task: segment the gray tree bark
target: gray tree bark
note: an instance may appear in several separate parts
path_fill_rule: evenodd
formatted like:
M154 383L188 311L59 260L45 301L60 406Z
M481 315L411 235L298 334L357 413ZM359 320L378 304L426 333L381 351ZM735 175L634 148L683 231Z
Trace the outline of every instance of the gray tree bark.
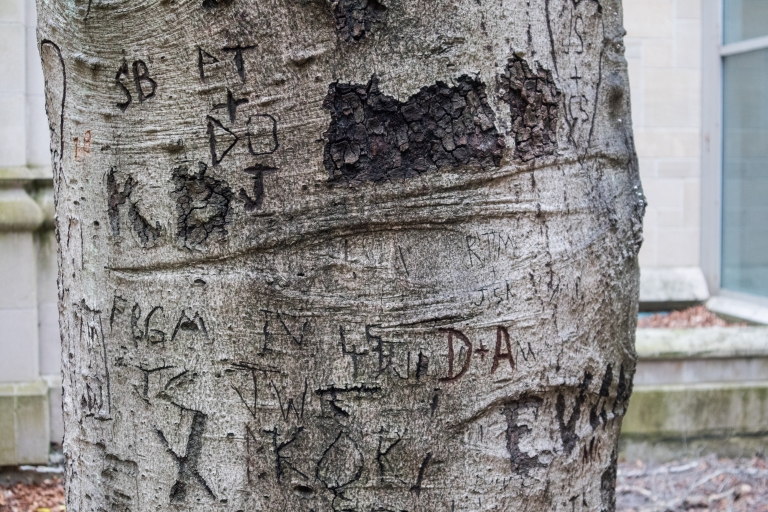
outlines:
M68 510L301 511L613 511L617 439L631 389L643 199L633 146L620 0L71 0L38 0L40 49L45 72L57 205Z

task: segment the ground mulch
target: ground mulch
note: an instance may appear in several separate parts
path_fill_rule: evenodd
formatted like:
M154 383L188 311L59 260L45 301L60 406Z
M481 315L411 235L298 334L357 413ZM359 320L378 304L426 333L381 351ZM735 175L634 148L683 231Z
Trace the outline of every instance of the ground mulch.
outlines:
M748 325L744 323L739 323L729 322L719 317L714 313L702 305L676 311L659 313L647 316L641 316L638 320L637 328L673 328L678 329L708 327L735 327Z
M662 464L647 464L640 461L620 463L617 474L617 512L768 512L768 462L763 458L739 459L728 459L712 457ZM62 478L51 478L38 483L19 483L9 486L0 486L0 512L64 512L64 487Z
M34 483L17 483L10 486L0 486L0 512L61 512L65 510L65 497L63 480L59 478L53 478Z
M741 459L721 459L711 456L706 458L653 465L640 462L620 463L617 478L617 512L680 512L684 511L703 512L768 512L768 463L763 458Z

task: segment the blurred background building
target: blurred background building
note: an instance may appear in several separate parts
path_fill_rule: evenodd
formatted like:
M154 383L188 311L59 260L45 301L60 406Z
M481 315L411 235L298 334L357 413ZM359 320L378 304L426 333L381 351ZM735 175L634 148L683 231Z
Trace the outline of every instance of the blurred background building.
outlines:
M641 310L671 310L704 303L720 315L749 322L752 326L638 330L637 346L640 357L634 392L624 426L624 453L666 454L708 451L743 454L763 450L768 436L768 326L768 286L768 0L624 0L625 44L630 77L633 123L642 181L649 204L645 219L645 242L641 251ZM43 82L35 34L34 0L0 0L0 465L45 462L50 444L62 439L56 276L56 243L53 232L53 200Z

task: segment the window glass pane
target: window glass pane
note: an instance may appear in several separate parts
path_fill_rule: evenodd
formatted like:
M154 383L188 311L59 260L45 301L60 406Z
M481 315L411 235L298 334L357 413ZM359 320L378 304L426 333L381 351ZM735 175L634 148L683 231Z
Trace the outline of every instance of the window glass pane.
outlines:
M768 0L724 0L724 43L727 44L739 41L768 35Z
M723 288L757 295L768 296L768 49L724 57L723 63L723 193L722 268L721 284Z

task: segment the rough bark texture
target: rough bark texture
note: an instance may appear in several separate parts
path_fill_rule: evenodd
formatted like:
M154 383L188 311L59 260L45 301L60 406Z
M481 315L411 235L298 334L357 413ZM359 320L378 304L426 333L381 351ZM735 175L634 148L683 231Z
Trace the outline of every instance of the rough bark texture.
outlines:
M641 221L644 208L632 140L619 0L159 0L39 0L40 46L45 70L57 203L69 511L567 511L613 511L616 441L631 389Z

